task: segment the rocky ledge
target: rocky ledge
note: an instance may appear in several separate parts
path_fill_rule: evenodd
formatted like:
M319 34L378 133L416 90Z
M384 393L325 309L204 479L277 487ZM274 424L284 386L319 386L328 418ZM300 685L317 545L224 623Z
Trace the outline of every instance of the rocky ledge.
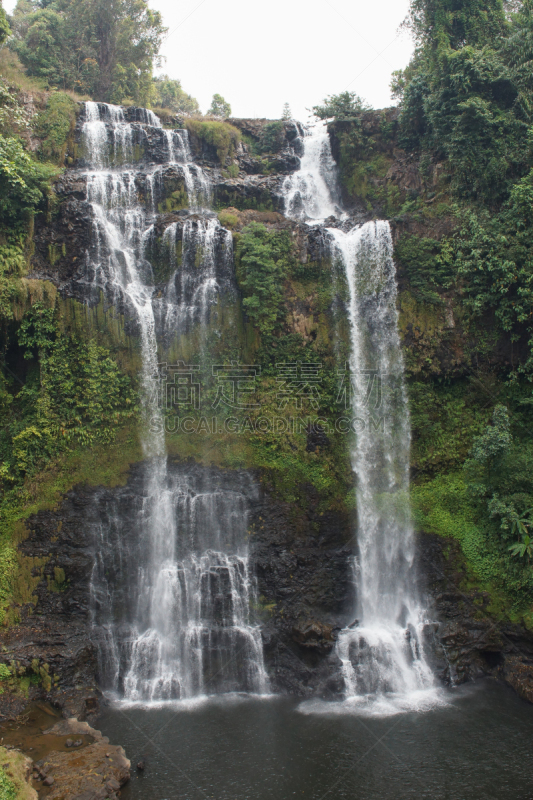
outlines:
M434 637L435 668L440 679L446 684L455 685L486 676L492 676L510 685L523 699L533 702L533 633L522 626L495 617L486 610L491 600L488 594L467 588L467 573L458 543L453 540L445 540L435 535L421 535L419 539L420 573L431 600L430 618L437 620Z
M35 784L49 787L48 800L64 800L68 798L75 800L116 800L118 791L130 778L130 763L122 747L109 744L109 739L85 722L72 718L58 723L43 733L59 737L73 749L69 752L51 751L47 756L34 764L33 778ZM82 749L75 748L80 736L90 736L95 740Z

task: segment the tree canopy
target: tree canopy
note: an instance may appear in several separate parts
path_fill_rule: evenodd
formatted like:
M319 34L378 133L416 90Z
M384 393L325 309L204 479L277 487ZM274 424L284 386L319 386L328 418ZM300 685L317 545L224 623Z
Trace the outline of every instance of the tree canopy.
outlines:
M214 93L211 105L207 113L211 115L227 118L231 116L231 105L219 94Z
M533 54L533 0L524 0L518 11L505 15L501 0L412 0L409 22L417 44L415 56L407 69L393 74L392 92L401 102L401 142L407 150L425 151L440 159L447 158L451 169L453 188L459 196L481 199L490 205L502 203L508 196L513 182L527 174L530 168L529 128L533 120L533 73L531 69Z
M154 95L153 102L155 106L162 108L167 108L177 113L182 112L193 114L199 112L199 105L197 100L183 90L180 80L170 79L168 75L163 75L154 79Z
M157 60L160 46L165 30L160 13L152 11L144 0L33 0L19 0L13 16L13 36L11 46L18 54L29 75L45 79L50 85L89 94L95 99L106 102L121 102L128 100L149 105L152 92L152 67Z
M323 119L334 118L338 120L351 120L359 115L363 111L370 107L354 92L346 91L340 94L327 97L321 105L313 106L313 112L318 118Z

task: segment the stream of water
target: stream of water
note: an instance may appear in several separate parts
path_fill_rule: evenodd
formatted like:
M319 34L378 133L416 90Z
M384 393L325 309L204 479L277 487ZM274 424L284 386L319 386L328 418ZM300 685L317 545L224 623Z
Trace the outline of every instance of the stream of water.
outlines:
M424 633L427 621L423 603L417 593L414 571L414 540L409 503L410 425L398 324L396 275L389 222L377 220L350 229L328 228L332 259L340 262L349 291L348 313L351 337L351 356L345 370L346 390L356 435L351 448L351 460L356 479L357 513L357 552L354 557L355 589L353 622L339 634L336 650L342 664L346 705L359 713L372 709L379 715L407 709L426 709L440 701L424 651ZM316 225L332 215L341 219L336 171L326 127L319 123L306 129L300 170L283 182L286 215Z
M169 701L227 691L267 692L268 682L264 668L260 628L251 620L251 607L256 601L255 582L250 569L247 541L248 496L246 492L213 481L205 485L186 470L170 473L167 464L163 426L153 423L160 418L157 326L171 336L181 333L193 322L203 325L220 289L218 277L232 262L231 233L222 229L215 215L200 206L211 198L208 182L199 166L193 164L186 131L163 131L154 113L138 108L135 122L126 121L122 108L88 101L81 135L87 170L87 199L93 212L93 237L87 257L87 276L93 287L117 304L125 304L139 325L142 363L141 378L144 421L142 443L147 460L141 496L128 498L136 513L127 515L123 498L99 499L94 515L95 563L91 580L93 621L98 644L102 686L126 703ZM178 265L176 256L177 222L171 222L162 234L173 273L157 298L153 270L147 257L164 169L176 165L182 170L192 215L181 223L182 258ZM168 160L160 167L150 162L150 136L162 135ZM134 163L134 145L141 143L149 157L140 165ZM147 204L139 200L139 188L147 186Z

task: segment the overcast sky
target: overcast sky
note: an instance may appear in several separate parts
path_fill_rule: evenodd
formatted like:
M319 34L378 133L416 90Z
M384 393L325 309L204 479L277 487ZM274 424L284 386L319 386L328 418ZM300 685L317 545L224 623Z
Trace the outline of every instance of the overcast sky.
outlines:
M389 86L391 72L407 65L413 45L405 32L398 35L398 28L408 12L409 0L272 0L265 3L242 0L150 0L150 6L160 11L170 34L161 48L166 60L161 71L181 80L184 89L198 99L202 110L206 112L214 92L222 94L231 104L234 116L279 118L284 103L289 102L294 117L305 120L308 115L307 109L321 102L325 96L348 90L357 92L375 108L391 105ZM11 11L16 0L4 0L4 9Z

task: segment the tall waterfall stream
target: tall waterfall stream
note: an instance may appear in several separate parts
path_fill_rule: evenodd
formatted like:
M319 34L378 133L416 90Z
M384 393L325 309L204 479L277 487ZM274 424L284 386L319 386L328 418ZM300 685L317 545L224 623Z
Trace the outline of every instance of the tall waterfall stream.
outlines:
M341 660L347 705L362 712L382 715L412 708L430 707L440 699L424 651L425 610L416 590L414 571L414 537L409 504L410 425L396 306L397 290L390 225L385 221L372 221L347 231L328 227L332 257L341 261L349 292L348 308L351 336L349 372L352 417L356 434L351 451L351 463L356 477L357 515L357 555L354 560L356 599L354 606L354 622L340 633L336 652ZM317 225L332 216L339 218L339 193L327 129L321 123L306 129L301 170L285 180L284 187L286 215Z

